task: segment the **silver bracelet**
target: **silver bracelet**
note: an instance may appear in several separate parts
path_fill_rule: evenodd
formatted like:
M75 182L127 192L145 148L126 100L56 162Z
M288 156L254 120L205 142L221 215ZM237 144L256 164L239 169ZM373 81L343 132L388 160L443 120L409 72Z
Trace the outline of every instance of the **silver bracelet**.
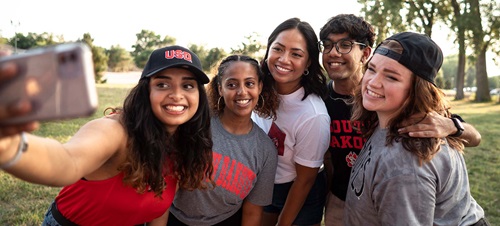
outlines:
M12 159L7 162L0 165L0 169L6 169L12 166L18 162L19 161L22 154L27 151L28 145L25 133L23 131L20 136L21 136L20 142L18 148L18 149L15 155Z

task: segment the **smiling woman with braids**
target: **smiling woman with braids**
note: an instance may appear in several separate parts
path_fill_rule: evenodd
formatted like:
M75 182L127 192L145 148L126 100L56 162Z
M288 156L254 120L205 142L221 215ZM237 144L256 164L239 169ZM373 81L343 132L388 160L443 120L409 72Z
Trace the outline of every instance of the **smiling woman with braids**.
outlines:
M271 203L273 184L276 170L277 160L276 148L268 136L252 121L251 116L253 111L266 117L273 117L278 103L278 99L271 86L262 83L263 75L257 61L247 56L241 55L231 55L221 61L215 77L211 81L208 92L212 113L211 128L213 140L214 171L213 180L217 183L213 190L193 190L179 189L170 211L168 226L205 225L228 226L255 226L260 225L264 206Z

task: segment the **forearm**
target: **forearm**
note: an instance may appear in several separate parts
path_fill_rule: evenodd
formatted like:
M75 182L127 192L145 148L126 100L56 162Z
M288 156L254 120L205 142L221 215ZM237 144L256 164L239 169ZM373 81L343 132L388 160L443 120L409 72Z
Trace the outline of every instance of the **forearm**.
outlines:
M69 157L69 155L64 149L63 145L57 141L49 139L26 134L26 142L27 148L25 152L21 154L19 161L10 167L4 170L12 175L28 182L52 186L62 186L70 184L79 179L78 177L73 176L74 170L68 170L73 163ZM11 158L18 148L20 143L19 135L17 135L12 137L11 142L15 145L10 145L1 151L3 156L3 152ZM2 164L6 158L0 157Z
M461 123L463 127L463 133L458 137L465 140L464 145L467 147L471 147L478 146L481 140L481 135L472 125L465 123L461 117L457 115L452 116L456 119L456 123L452 118L442 116L435 112L430 112L424 118L418 114L412 117L420 119L416 121L412 118L406 121L407 126L405 126L399 129L399 133L403 134L407 132L409 136L414 137L421 137L425 138L429 137L442 138L455 135L458 131Z
M312 186L313 185L304 184L302 185L294 182L289 192L288 196L283 209L280 215L279 214L278 222L277 226L288 226L292 225L294 221L301 209L303 205Z
M116 168L106 171L95 172L99 169L119 152L124 153L126 150L125 145L127 137L124 129L118 121L105 118L101 118L92 121L86 124L67 142L63 144L56 140L27 134L27 142L28 148L22 155L17 163L5 171L21 179L34 183L52 186L63 186L71 184L86 176L93 174L115 172ZM0 155L13 151L5 148L4 144L17 135L11 137L0 139ZM0 165L5 159L0 156Z
M464 129L465 127L464 131L460 137L461 138L465 140L464 145L467 147L475 147L479 145L481 141L481 135L472 125L465 123L463 123Z
M297 178L293 183L288 194L284 207L278 219L278 226L289 226L293 224L293 222L302 208L309 193L311 189L314 184L317 174L316 172L314 176L310 176L306 178L301 178L297 177Z

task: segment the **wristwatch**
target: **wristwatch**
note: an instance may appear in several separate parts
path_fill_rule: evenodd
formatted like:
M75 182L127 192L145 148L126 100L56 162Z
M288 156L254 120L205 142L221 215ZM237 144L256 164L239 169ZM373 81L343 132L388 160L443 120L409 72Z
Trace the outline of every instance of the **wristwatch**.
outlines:
M454 124L457 129L457 131L455 134L449 135L453 137L457 137L461 136L464 131L464 128L462 123L458 118L454 117L452 117L451 120L452 120Z

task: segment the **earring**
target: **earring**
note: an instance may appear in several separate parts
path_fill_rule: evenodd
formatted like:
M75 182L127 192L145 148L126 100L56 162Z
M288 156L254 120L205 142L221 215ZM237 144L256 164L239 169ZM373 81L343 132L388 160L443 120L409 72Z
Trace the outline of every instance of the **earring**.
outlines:
M261 107L265 107L264 106L265 101L263 96L261 95L259 95L258 102L261 98L262 99L262 103L260 106L257 102L257 106L256 104L255 109L257 109Z
M309 71L310 70L306 69L303 74L306 76L309 75Z
M220 102L222 98L222 97L221 95L218 99L217 104L217 110L220 111Z

